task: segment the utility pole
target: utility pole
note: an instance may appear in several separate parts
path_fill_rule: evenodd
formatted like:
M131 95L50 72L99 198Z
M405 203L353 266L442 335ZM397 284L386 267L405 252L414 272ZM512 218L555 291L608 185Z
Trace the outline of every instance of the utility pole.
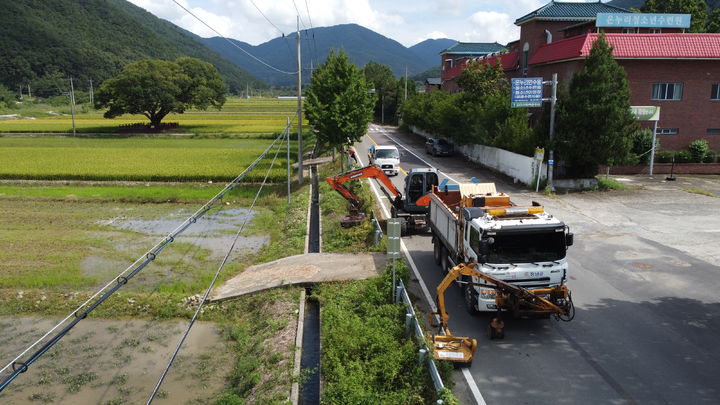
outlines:
M90 103L92 105L94 105L94 97L93 80L91 79L89 80L90 86L90 95L89 93Z
M554 161L554 151L552 147L555 123L555 118L557 95L557 73L552 73L551 94L551 111L549 133L549 137L550 149L548 159L548 186L551 191L555 191L553 183Z
M290 154L290 119L288 116L285 130L286 132L286 138L287 144L286 148L287 156L287 201L289 206L291 202L290 198L291 190L291 177Z
M297 67L298 71L297 86L297 110L298 126L297 124L298 132L298 180L299 184L303 184L303 155L302 132L302 77L301 54L301 44L299 26L299 16L298 14L297 19L296 44L297 42Z
M407 100L408 84L408 73L407 64L405 67L405 73L404 92L404 100Z
M23 98L22 87L23 87L20 83L19 88L19 99L22 100Z
M75 116L75 103L74 90L72 77L70 77L70 82L71 90L70 94L71 110L72 117L73 135L74 136L76 135Z
M384 94L382 94L381 97L381 124L385 125L384 124Z

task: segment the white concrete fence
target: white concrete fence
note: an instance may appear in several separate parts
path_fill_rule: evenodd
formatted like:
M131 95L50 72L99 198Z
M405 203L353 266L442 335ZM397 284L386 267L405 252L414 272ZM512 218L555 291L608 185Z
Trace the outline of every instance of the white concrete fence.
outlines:
M497 148L483 145L476 144L470 145L456 146L456 150L463 154L471 161L492 169L513 178L515 182L521 182L530 186L534 187L538 168L538 162L532 157L522 155ZM414 133L427 138L433 138L438 137L413 126L409 126L410 130ZM541 180L546 179L547 168L545 163L541 163L542 166L540 172Z

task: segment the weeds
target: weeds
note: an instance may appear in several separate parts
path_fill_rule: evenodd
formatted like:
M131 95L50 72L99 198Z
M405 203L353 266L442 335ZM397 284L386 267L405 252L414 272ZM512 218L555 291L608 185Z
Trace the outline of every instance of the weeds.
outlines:
M689 193L691 193L712 197L720 198L718 195L703 189L699 188L684 188L683 191L685 191Z

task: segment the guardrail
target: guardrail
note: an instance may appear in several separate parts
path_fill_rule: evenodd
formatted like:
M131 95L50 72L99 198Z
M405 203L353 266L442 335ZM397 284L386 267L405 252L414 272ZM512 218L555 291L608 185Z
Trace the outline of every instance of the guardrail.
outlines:
M435 363L434 358L431 353L429 356L430 351L426 343L425 336L419 323L411 301L407 293L407 291L402 280L398 280L398 282L394 289L395 293L394 300L395 304L401 301L405 304L406 309L405 330L406 334L409 334L411 329L413 330L417 344L421 347L418 351L418 362L427 361L427 366L435 388L438 393L445 387ZM436 404L444 404L443 399L438 399Z

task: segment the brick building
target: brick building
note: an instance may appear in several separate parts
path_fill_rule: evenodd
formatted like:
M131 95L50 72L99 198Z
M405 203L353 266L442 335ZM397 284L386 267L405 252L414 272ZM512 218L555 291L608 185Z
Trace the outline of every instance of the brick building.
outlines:
M445 91L454 92L458 92L459 88L455 80L460 73L468 64L472 60L488 56L498 52L506 50L506 48L498 43L469 43L459 42L440 52L441 60L441 86Z
M508 53L483 57L486 62L494 64L500 61L508 77L542 77L548 81L553 73L557 73L560 86L568 86L574 73L581 69L599 32L605 32L607 41L614 47L614 55L619 64L625 68L631 92L631 105L655 105L661 107L658 135L662 149L684 149L695 139L706 139L713 150L720 150L720 34L698 34L684 33L682 28L631 28L623 26L599 28L595 26L597 13L629 13L629 11L601 3L588 3L552 2L514 21L521 29L520 38L508 44ZM452 81L451 77L444 77L444 81Z

